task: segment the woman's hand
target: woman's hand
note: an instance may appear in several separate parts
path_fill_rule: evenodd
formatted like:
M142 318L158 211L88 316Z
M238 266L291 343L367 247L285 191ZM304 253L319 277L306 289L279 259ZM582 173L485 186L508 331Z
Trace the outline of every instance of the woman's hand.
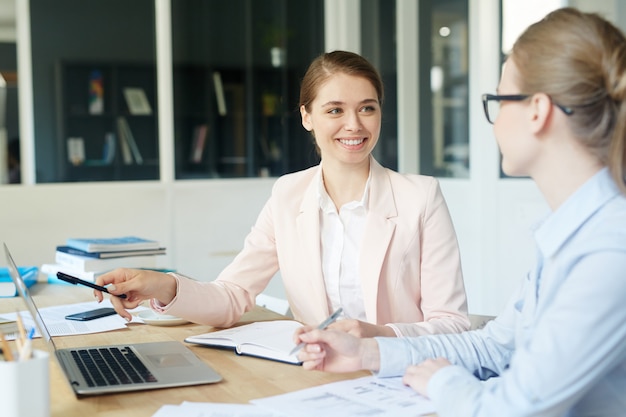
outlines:
M173 276L160 272L148 270L143 270L120 268L99 276L96 280L96 284L107 287L108 292L113 295L117 295L126 294L127 298L111 297L110 300L117 313L128 321L132 321L132 315L126 310L136 308L143 300L155 299L164 305L168 304L172 301L176 294L177 286L176 280ZM94 295L98 302L103 301L103 295L101 291L94 290Z
M403 378L403 383L410 387L421 395L427 397L427 386L430 379L436 372L443 368L452 365L446 358L437 358L435 359L429 359L417 365L413 365L408 367Z
M379 369L379 352L377 342L373 339L362 339L341 331L321 330L307 326L295 332L294 341L297 345L301 342L307 343L297 356L303 363L303 368L309 370L317 370L333 372L348 372L366 369L374 371Z
M342 319L344 320L339 320L331 324L328 328L333 330L337 330L345 332L360 338L383 336L391 337L395 337L396 335L394 331L391 327L383 325L377 325L353 319Z

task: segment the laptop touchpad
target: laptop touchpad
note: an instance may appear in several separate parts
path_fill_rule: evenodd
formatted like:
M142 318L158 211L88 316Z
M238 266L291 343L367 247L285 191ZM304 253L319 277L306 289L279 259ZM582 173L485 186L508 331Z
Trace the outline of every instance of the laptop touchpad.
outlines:
M191 364L182 354L174 353L167 353L163 354L151 354L146 356L155 366L163 368L164 367L177 367L190 366Z

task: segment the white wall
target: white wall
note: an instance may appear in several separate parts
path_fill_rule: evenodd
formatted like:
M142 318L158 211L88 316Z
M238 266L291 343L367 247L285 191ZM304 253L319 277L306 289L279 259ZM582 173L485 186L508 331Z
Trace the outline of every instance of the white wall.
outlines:
M168 185L156 182L53 184L45 184L34 186L0 186L0 241L6 242L19 265L37 265L54 262L55 247L70 237L91 237L120 236L133 234L160 240L167 248L167 255L159 257L161 267L174 268L185 274L204 280L212 280L241 248L244 240L269 194L273 179L251 179L247 180L217 180L180 182ZM280 297L284 295L280 282L275 282L271 290L272 295Z

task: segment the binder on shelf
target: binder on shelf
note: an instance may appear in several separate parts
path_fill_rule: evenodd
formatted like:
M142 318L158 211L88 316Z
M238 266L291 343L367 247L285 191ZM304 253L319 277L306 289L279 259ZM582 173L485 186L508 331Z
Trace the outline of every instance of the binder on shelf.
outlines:
M139 88L129 87L123 88L123 93L126 100L127 105L130 115L152 115L152 109L145 93L143 89Z
M128 141L125 136L123 125L123 117L118 117L116 121L117 123L117 128L121 151L123 161L125 165L129 165L133 163L133 159L132 155Z
M137 164L143 164L143 158L140 152L128 123L125 117L119 116L117 120L118 132L120 139L124 163L128 165L133 163L133 157Z
M216 97L218 112L220 116L227 116L227 110L221 74L216 71L213 74L213 80Z
M190 161L193 163L201 163L203 154L208 132L208 124L203 124L198 126L194 130L193 139L190 157Z
M109 165L112 164L115 158L116 146L116 140L114 132L106 132L104 140L103 152L103 156L102 160L105 165Z
M95 70L91 72L89 82L89 114L96 115L103 114L104 110L104 95L103 78L101 70Z
M82 137L71 137L67 139L67 143L68 161L75 166L80 165L85 161L85 150L84 141Z

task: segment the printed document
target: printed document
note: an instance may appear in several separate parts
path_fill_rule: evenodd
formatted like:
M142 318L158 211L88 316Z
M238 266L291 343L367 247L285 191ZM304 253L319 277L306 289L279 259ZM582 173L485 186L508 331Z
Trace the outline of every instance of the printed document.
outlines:
M434 413L434 408L430 401L402 383L402 377L386 378L378 378L374 376L369 376L350 380L340 381L289 393L253 400L248 404L200 403L184 402L179 405L163 405L152 417L178 417L182 416L207 417L321 417L416 417Z
M354 416L383 417L391 416L414 417L435 412L433 406L430 401L402 383L402 377L386 378L378 378L374 376L369 376L350 380L341 381L280 395L253 400L252 403L275 412L279 412L292 417L349 417Z
M89 321L78 321L66 320L65 316L71 314L103 307L112 307L111 303L108 299L104 299L101 304L93 301L42 308L40 310L43 320L45 324L52 336L60 336L75 335L104 332L114 330L125 329L127 323L125 319L118 315L114 315ZM26 328L29 329L35 327L33 319L28 311L21 311L19 313ZM18 313L2 313L2 317L11 320L16 320ZM16 333L5 335L8 340L15 340ZM140 318L134 317L132 322L143 323ZM131 312L149 309L141 306ZM41 337L37 329L34 337Z

